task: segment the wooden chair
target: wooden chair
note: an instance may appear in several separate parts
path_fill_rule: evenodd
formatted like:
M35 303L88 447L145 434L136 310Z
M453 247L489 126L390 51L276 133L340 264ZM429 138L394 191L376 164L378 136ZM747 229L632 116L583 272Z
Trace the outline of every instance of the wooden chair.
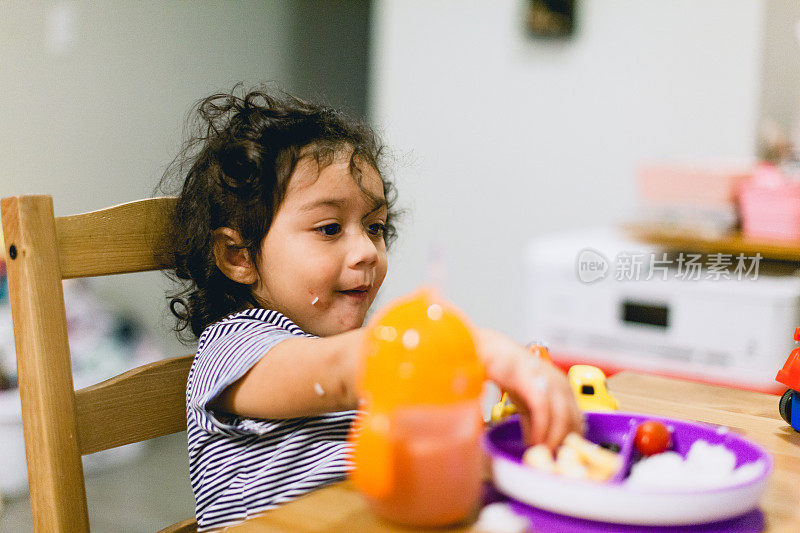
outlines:
M192 356L173 358L142 366L98 384L76 391L73 385L62 284L63 279L135 272L165 268L170 266L164 259L161 237L169 222L168 215L174 205L175 198L146 199L74 216L54 217L52 198L48 196L5 197L0 202L15 339L33 522L36 532L81 532L90 530L81 456L87 454L180 431L186 430L185 387ZM192 518L163 530L174 532L196 531L196 521Z

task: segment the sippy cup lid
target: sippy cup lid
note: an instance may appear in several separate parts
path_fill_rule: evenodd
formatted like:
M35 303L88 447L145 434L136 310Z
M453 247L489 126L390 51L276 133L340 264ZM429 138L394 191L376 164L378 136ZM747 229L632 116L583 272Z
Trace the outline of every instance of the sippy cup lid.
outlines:
M460 312L453 306L437 297L433 290L423 289L387 305L369 325L365 337L359 385L363 396L374 409L384 411L405 405L444 404L476 399L480 396L484 377L483 366L477 355L471 328Z

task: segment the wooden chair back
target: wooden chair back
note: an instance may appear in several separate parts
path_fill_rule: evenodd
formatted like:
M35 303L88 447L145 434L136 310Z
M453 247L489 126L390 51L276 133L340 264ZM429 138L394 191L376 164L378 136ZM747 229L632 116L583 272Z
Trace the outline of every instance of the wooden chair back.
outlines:
M146 271L170 267L162 238L175 202L174 198L145 199L75 216L54 217L52 197L48 196L5 197L0 202L17 359L32 512L35 531L81 532L90 530L81 456L87 454L180 431L186 430L185 387L192 356L161 360L129 371L106 381L75 391L73 385L62 283L62 279ZM196 531L196 522L191 518L164 531Z

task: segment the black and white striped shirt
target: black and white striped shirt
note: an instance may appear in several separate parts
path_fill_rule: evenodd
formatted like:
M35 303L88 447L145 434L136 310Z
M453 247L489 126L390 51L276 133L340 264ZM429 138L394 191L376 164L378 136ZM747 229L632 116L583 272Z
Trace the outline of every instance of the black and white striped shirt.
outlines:
M227 387L239 379L276 344L293 336L309 336L281 313L263 309L250 309L230 316L207 327L199 338L198 350L188 377L187 390L187 422L190 478L196 501L196 514L199 532L219 528L251 517L321 486L344 478L352 463L346 438L357 411L335 412L317 416L277 420L251 419L210 410L209 403Z

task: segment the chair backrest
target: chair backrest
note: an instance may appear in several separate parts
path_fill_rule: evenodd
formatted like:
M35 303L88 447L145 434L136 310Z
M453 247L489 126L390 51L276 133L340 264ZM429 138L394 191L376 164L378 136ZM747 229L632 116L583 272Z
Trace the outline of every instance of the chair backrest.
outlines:
M33 521L37 531L88 532L89 524L81 455L180 431L186 430L185 387L192 356L162 360L127 372L101 383L76 391L73 386L62 283L62 279L146 271L171 267L165 259L163 236L175 198L146 199L73 216L54 217L52 197L48 196L19 196L0 200L17 360Z

